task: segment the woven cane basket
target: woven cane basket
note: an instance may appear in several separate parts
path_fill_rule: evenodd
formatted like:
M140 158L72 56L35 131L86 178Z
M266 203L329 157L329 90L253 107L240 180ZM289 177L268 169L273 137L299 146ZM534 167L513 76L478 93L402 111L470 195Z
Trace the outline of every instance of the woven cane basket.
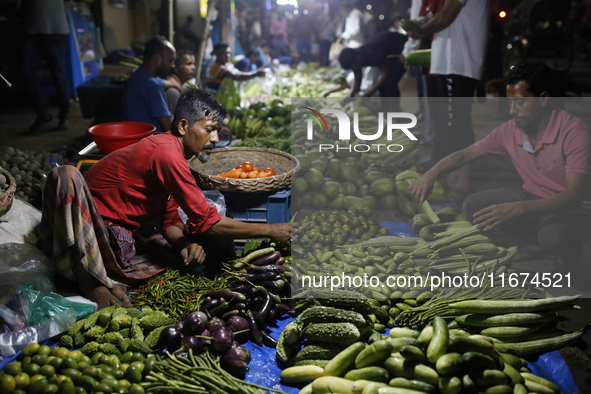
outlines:
M277 150L257 148L223 148L212 150L209 162L203 163L195 157L189 163L191 169L194 173L197 183L202 189L214 189L223 192L250 193L266 193L278 191L290 186L292 177L300 170L300 164L298 159L287 153ZM236 167L246 161L251 162L256 168L272 168L277 172L275 176L264 178L242 179L225 178L215 175L223 173Z
M16 190L16 182L14 178L10 172L0 167L0 173L6 177L7 181L9 181L9 187L4 192L0 193L0 218L4 215L9 211L12 206L13 201Z

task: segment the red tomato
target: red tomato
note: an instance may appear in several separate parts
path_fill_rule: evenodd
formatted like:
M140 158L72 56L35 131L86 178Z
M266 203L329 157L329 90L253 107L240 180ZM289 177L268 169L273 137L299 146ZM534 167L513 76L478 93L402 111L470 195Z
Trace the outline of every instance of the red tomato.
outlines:
M269 176L274 176L276 173L274 169L270 168L267 168L263 171L269 174Z
M240 165L235 168L236 169L243 170L243 166L241 165Z
M244 162L242 165L242 167L243 171L248 172L250 172L254 170L252 163L248 162Z

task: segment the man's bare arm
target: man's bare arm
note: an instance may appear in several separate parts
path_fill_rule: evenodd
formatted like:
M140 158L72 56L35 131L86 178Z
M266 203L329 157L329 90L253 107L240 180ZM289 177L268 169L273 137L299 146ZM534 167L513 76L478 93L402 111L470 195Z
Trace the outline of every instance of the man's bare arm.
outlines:
M222 217L221 220L211 227L206 233L208 235L227 238L269 238L289 244L291 240L291 225L288 223L267 224L263 223L246 223L224 217Z

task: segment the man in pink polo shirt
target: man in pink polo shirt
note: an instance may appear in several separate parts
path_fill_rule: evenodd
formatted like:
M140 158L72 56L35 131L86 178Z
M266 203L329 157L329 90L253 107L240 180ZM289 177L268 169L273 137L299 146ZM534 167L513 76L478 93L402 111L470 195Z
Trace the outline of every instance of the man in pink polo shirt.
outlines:
M530 258L538 253L552 254L560 257L563 262L574 261L582 252L582 236L591 229L591 195L589 191L589 175L591 171L591 139L588 125L580 119L552 105L549 98L552 78L550 70L543 62L526 62L514 67L506 78L510 112L514 119L494 129L487 137L464 149L447 156L439 162L421 178L411 184L409 189L414 199L422 202L430 194L434 181L439 175L459 168L482 156L495 154L500 155L509 155L524 182L523 190L501 189L481 192L470 195L464 202L464 212L474 223L486 231L507 222L506 230L536 237L537 244L525 249Z

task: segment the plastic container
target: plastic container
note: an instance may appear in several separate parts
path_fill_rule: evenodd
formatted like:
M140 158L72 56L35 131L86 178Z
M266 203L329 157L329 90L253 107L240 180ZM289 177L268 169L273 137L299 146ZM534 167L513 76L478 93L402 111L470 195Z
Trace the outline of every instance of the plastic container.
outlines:
M114 122L112 123L106 123L93 126L88 131L92 136L94 141L101 152L107 154L124 147L131 145L148 136L154 133L156 129L154 125L140 122Z
M291 189L286 189L273 194L255 194L233 193L223 192L225 198L227 211L232 215L233 219L246 222L267 223L271 224L274 223L289 222L291 217Z

